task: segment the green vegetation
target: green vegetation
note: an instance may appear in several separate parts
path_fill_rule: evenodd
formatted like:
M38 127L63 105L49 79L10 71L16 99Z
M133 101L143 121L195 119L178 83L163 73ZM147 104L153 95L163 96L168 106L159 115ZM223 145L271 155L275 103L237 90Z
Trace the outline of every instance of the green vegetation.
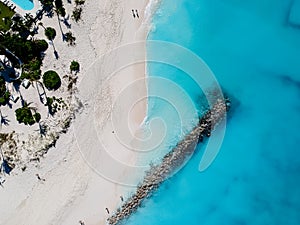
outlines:
M41 3L45 8L52 7L53 5L54 0L39 0Z
M38 113L32 114L31 110L33 109L30 106L29 108L29 104L25 103L23 107L21 108L16 109L15 112L17 120L20 123L24 123L26 125L30 125L30 126L34 124L35 122L39 122L41 118L40 114Z
M25 64L29 63L32 60L36 58L42 60L42 52L43 52L48 48L48 44L43 40L29 40L22 38L18 35L16 34L12 34L6 33L8 34L4 34L0 35L0 43L8 49L13 53L18 56L21 61Z
M82 7L81 7L85 2L85 0L75 0L75 5L76 5L72 13L72 16L71 16L74 21L77 22L81 20L82 11Z
M41 18L43 13L47 13L47 16L52 17L56 13L59 23L63 20L59 17L65 17L66 13L62 0L39 0L43 6L43 11L39 11L38 16L34 16L28 13L23 16L16 14L0 1L0 54L5 56L11 64L1 63L0 70L5 75L5 79L0 75L0 106L5 105L10 102L10 94L6 88L6 82L12 82L18 93L19 97L15 96L11 104L16 103L19 98L22 105L15 110L16 119L21 124L32 125L41 121L41 115L37 112L35 108L30 107L22 95L23 89L21 85L24 79L29 80L24 83L27 89L31 83L36 89L41 102L47 106L51 115L60 110L68 107L62 98L51 97L47 97L47 90L57 90L61 85L61 78L55 71L51 70L47 71L42 75L41 68L43 63L44 53L49 47L46 40L39 40L34 37L38 31L37 24L43 27L45 35L49 40L53 42L57 35L57 31L51 27L44 27L42 23L38 23ZM80 71L80 66L78 62L74 60L70 63L69 84L68 88L72 89L73 84L75 84L77 79L76 73ZM82 7L86 0L75 0L76 7L71 17L77 22L81 19ZM64 34L62 28L60 30L68 45L74 46L76 40L71 31ZM63 22L68 25L68 18L64 18ZM19 78L17 77L15 71L22 74ZM55 57L58 54L53 45ZM44 101L46 97L47 102ZM14 70L18 68L20 70Z
M47 101L46 105L48 106L48 110L51 115L53 115L60 110L66 108L67 106L65 102L64 102L62 98L57 98L54 96L52 97L47 97Z
M34 32L32 31L31 30L35 21L32 15L28 13L26 14L25 14L24 18L17 14L12 18L12 21L11 30L19 34L19 35L25 39L30 35L34 35Z
M0 96L3 96L6 91L5 81L3 77L1 75L0 78Z
M4 145L2 144L4 143L8 140L10 135L6 133L0 133L0 146Z
M75 4L76 6L83 5L85 2L85 0L75 0Z
M80 65L77 61L73 60L70 65L70 71L73 72L77 72L75 73L79 72L80 68Z
M6 90L6 87L4 78L1 75L0 78L0 106L2 105L6 105L8 102L10 97L10 93Z
M62 0L55 0L54 2L55 4L56 12L63 17L66 15L65 8L64 8Z
M73 16L71 16L74 21L77 22L81 19L82 9L83 8L77 8L77 7L73 10L72 15Z
M36 122L38 123L40 121L41 117L40 113L35 113L33 116Z
M40 52L40 53L45 52L48 48L48 43L44 40L34 40L36 41L32 41L35 43L36 47Z
M33 59L29 62L28 63L23 65L23 72L21 76L21 80L26 79L30 80L32 83L32 81L36 81L40 79L41 77L41 72L40 68L42 64L42 61L40 59L34 58L36 59Z
M56 33L55 29L51 27L47 27L45 30L45 35L49 40L53 41L56 35Z
M67 42L68 42L68 45L74 46L75 44L76 39L73 35L72 32L68 31L70 32L65 33L65 37Z
M61 80L59 76L55 71L51 70L50 70L46 72L45 72L43 76L43 82L45 86L48 90L57 90L61 85Z
M4 31L4 32L9 30L11 25L11 18L14 14L14 11L13 11L3 3L1 1L0 3L0 31Z

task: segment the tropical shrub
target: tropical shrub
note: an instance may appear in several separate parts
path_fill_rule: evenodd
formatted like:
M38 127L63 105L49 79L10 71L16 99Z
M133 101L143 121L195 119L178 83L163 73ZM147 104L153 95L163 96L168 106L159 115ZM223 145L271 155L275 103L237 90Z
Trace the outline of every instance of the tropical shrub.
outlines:
M45 35L48 39L52 41L52 39L53 41L56 35L56 32L54 28L50 27L47 27L45 30Z
M81 5L83 5L85 2L85 0L75 0L75 4L76 6Z
M48 47L47 41L43 40L27 40L22 38L15 34L6 33L4 34L0 34L0 42L2 46L4 46L12 52L18 57L19 57L22 62L26 64L30 61L35 58L41 59L42 58L42 54L41 53L45 51ZM9 57L9 55L6 56Z
M48 48L48 43L44 40L37 40L36 39L35 44L37 51L41 53L41 52L45 52Z
M24 123L26 125L33 125L35 122L35 120L32 114L31 110L28 106L24 106L24 107L16 109L15 112L17 120L20 123Z
M70 67L70 71L73 72L74 71L75 72L79 72L80 68L80 64L76 61L74 59L71 63Z
M73 10L72 15L73 16L71 16L74 21L77 22L81 19L82 9L83 8L77 8L77 7Z
M5 80L1 75L0 78L0 97L1 97L5 94L6 90Z
M40 113L35 113L33 116L36 122L38 123L40 121L41 117Z
M59 76L55 71L51 70L50 70L46 72L45 72L43 76L43 82L45 86L48 90L57 90L61 85L61 80Z

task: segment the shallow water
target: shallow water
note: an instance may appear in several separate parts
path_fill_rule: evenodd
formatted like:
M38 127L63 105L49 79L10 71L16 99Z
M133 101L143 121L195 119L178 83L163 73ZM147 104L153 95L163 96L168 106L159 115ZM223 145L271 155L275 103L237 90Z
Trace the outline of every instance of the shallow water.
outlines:
M125 223L131 225L178 225L184 224L197 225L234 224L276 224L295 225L300 224L300 159L299 154L300 134L298 130L300 126L300 59L300 29L290 25L288 19L292 1L284 0L255 0L249 1L227 0L164 0L153 21L155 27L148 39L171 41L187 47L203 58L212 70L223 88L239 102L227 124L226 135L220 152L213 164L205 172L199 172L198 167L204 147L200 145L195 155L181 171L163 184L153 197L145 201L143 206ZM159 105L148 110L151 119L151 113L171 119L159 109L163 105L154 101L150 104ZM193 88L187 88L183 85L193 100L197 99ZM156 74L158 70L150 64L148 72ZM177 140L172 139L172 145ZM165 76L166 72L159 75Z

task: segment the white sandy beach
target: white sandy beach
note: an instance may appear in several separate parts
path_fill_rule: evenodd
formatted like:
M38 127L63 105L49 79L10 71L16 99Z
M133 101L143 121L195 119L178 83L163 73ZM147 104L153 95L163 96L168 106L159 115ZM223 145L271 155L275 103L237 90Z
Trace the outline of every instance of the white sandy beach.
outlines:
M131 183L137 181L141 174L133 175L131 169L117 170L101 157L105 149L112 157L126 164L134 165L137 153L126 148L115 135L110 119L114 101L120 96L120 91L137 79L141 79L142 82L138 89L130 90L118 110L128 109L139 96L146 96L145 73L145 64L141 63L130 66L118 72L107 82L99 82L105 77L110 75L105 72L111 71L120 59L116 56L115 60L106 61L101 67L101 73L97 76L90 77L91 67L98 57L121 45L146 40L147 28L143 17L148 0L87 0L83 9L83 20L77 24L72 21L72 31L76 38L77 46L68 48L61 38L57 21L44 17L42 21L44 25L54 27L58 33L54 43L60 57L57 61L54 56L52 47L50 45L44 61L43 70L55 68L61 75L67 73L70 61L74 59L80 62L81 68L78 87L84 106L83 112L75 118L68 133L62 135L58 141L55 148L50 149L46 156L37 166L29 165L25 172L14 171L11 176L6 176L4 186L0 188L0 198L2 203L0 210L0 225L70 225L79 224L79 220L84 221L86 225L97 225L106 224L107 215L106 206L112 213L121 203L120 196L126 198L134 188L118 184L118 180L111 181L101 174L101 168L105 170L110 169L115 172L112 176L126 183L126 178ZM146 100L143 100L133 108L128 121L132 133L136 133L146 115ZM140 18L133 18L131 9L138 9ZM145 46L140 45L139 57L145 56ZM66 12L70 13L73 7L65 1ZM102 161L107 164L100 168L94 168ZM45 181L37 181L36 174L37 172ZM89 127L87 119L95 122L93 127ZM99 149L98 155L94 155L94 149ZM129 57L135 52L129 52L125 57ZM99 139L104 140L103 145L99 145ZM62 29L66 32L67 28L62 25ZM94 112L91 116L90 112Z

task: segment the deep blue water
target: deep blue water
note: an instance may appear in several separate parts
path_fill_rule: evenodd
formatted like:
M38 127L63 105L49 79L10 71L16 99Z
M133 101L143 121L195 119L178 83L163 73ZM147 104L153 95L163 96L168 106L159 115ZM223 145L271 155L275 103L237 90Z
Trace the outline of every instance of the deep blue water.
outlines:
M143 206L127 221L127 225L179 225L183 224L196 225L236 224L241 225L300 225L300 117L300 28L289 23L289 16L293 0L163 0L162 4L154 17L153 22L155 27L149 36L149 40L163 40L177 43L190 49L202 58L212 70L223 88L239 102L228 122L224 141L219 154L211 166L203 172L197 171L204 147L199 146L194 156L180 172L165 182L152 198L145 201ZM150 107L148 114L165 117L166 121L176 118L163 112L162 103L157 103L159 107ZM149 64L150 76L165 76L171 80L170 71L163 71L154 65ZM192 85L189 89L184 81L183 87L190 95L192 100L196 99L198 89ZM174 78L180 85L181 80L176 80L180 71L173 70Z

